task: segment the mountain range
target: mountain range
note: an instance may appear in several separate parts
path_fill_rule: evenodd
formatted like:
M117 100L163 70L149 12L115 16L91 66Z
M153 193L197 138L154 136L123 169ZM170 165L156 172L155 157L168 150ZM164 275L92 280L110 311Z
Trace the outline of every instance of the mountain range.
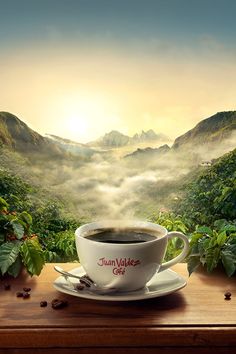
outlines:
M236 144L236 111L228 111L224 112L219 112L214 115L199 122L195 127L184 134L176 138L172 146L168 150L168 145L164 145L157 148L152 148L138 149L132 153L125 156L134 158L145 157L157 157L170 152L179 151L187 153L190 151L193 153L197 153L202 151L219 149L222 148L223 153L228 152L228 149L235 148Z
M136 145L141 143L156 142L157 144L164 141L168 141L170 140L166 135L162 134L161 133L157 134L151 129L150 129L145 132L144 130L139 134L137 133L131 137L127 135L120 133L119 131L113 130L100 138L87 144L88 145L92 147L108 148L116 148L131 145Z
M236 131L236 111L229 111L225 112L220 112L210 117L199 122L195 127L184 134L176 138L171 148L166 144L159 147L161 141L169 138L162 134L157 134L151 129L147 131L143 131L139 134L130 137L114 130L106 134L101 138L88 144L83 144L59 137L55 135L48 135L44 137L30 128L16 116L7 112L0 112L0 141L3 145L20 152L31 152L46 153L52 155L62 155L69 153L76 155L90 156L97 151L91 146L110 149L114 148L141 143L147 143L146 149L138 149L127 156L135 157L149 155L162 154L172 150L177 150L190 148L194 150L198 147L211 144L217 145L229 139L236 138L234 135ZM151 142L157 143L157 148L151 148L147 146Z
M34 152L52 153L63 154L63 152L67 152L76 155L90 156L96 152L96 148L110 149L130 145L153 142L157 143L164 140L169 140L164 134L157 134L151 129L147 131L143 131L139 134L135 134L132 138L114 130L106 134L102 137L94 141L87 144L83 144L51 134L48 134L44 137L30 128L21 120L13 114L6 112L0 112L0 142L6 146L20 152L25 152L29 151Z

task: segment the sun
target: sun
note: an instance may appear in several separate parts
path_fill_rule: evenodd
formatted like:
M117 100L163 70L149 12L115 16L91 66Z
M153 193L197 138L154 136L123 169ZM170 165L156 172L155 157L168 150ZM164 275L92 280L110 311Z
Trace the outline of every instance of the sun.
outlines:
M59 128L61 135L77 142L84 143L94 140L103 135L105 131L115 129L118 121L113 117L117 117L116 110L114 102L105 95L89 92L75 92L57 98L56 107L58 114L60 127Z
M76 96L72 95L66 98L61 102L62 106L61 112L62 116L63 126L64 132L71 138L79 142L87 142L94 128L94 121L102 116L102 103L97 100L96 101L94 97L90 97L86 95L80 95Z
M88 117L86 120L86 117L82 117L79 113L68 117L66 120L66 125L65 123L66 129L70 135L71 136L77 137L80 138L86 138L88 134L89 130L89 126Z

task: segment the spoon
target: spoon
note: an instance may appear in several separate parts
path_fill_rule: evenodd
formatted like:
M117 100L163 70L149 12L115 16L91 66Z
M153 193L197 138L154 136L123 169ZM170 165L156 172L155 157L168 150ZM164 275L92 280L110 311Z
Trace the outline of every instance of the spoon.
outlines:
M118 289L105 286L100 286L94 283L88 276L84 275L85 276L80 276L76 275L64 270L60 267L56 265L54 266L54 270L63 275L66 281L68 281L68 278L75 278L80 280L81 282L81 284L85 284L86 286L86 290L93 292L93 293L96 292L100 294L105 294L118 291L116 290ZM76 289L76 285L70 282L70 284L74 286L75 290Z

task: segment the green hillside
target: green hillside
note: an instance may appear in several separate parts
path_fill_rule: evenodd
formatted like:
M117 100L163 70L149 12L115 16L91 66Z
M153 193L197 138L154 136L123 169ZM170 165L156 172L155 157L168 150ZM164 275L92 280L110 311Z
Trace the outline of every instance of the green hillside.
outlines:
M40 147L44 145L46 141L42 136L31 129L23 122L13 114L6 112L0 112L0 138L2 142L10 147L14 148L17 150L29 147L34 148Z
M219 142L231 137L232 132L236 130L236 111L230 111L226 112L220 112L208 118L203 120L195 126L195 127L176 139L173 145L173 149L183 148L189 145L193 146L210 143Z
M33 130L27 126L24 122L14 115L10 113L6 112L0 112L0 144L9 148L15 151L26 154L29 158L33 154L33 159L37 153L39 157L45 156L58 157L69 157L58 145L53 143L50 139L44 137Z
M176 207L176 212L189 218L194 224L212 224L215 220L220 219L232 220L236 219L236 148L215 161L211 167L199 171L196 177L188 185L184 185L183 190L185 190L184 198L182 200Z

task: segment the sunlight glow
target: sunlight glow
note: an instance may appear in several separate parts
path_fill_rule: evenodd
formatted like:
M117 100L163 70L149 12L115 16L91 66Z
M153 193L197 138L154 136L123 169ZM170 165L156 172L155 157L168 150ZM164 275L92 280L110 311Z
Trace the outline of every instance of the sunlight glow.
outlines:
M75 113L73 116L67 118L66 121L66 126L65 128L70 135L71 136L75 135L76 136L87 136L89 130L89 126L88 121L85 117L83 117L78 113L79 114Z
M114 123L114 110L115 104L110 101L107 97L93 93L84 93L79 92L68 95L68 94L56 100L57 109L60 120L61 128L63 131L64 137L66 136L78 142L87 142L92 139L96 139L104 133L104 126L106 125L109 129ZM119 120L116 116L116 123Z

